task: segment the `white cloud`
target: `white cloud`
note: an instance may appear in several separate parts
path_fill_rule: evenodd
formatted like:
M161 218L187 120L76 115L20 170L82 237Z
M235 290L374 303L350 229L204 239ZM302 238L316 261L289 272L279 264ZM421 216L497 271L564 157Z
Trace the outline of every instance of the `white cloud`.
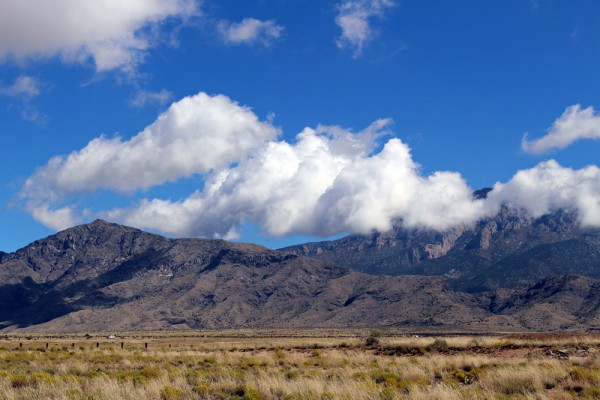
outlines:
M339 48L344 48L349 47L354 49L354 57L360 56L365 45L374 38L375 34L372 25L373 19L380 19L384 17L386 12L396 4L391 0L347 0L337 5L338 13L335 19L336 24L341 28L342 32L336 41Z
M198 14L197 0L56 0L52 1L38 0L3 0L0 5L0 61L5 61L11 58L18 60L49 58L59 56L63 61L81 63L92 59L98 72L114 69L131 70L143 59L147 49L153 46L156 38L151 32L156 32L162 23L170 18L183 19Z
M38 79L25 75L21 75L15 79L13 83L7 86L0 84L0 96L4 96L9 98L14 101L9 105L9 109L15 110L25 120L42 125L49 119L44 113L40 112L36 106L32 104L32 100L41 94L43 85Z
M537 217L561 209L576 210L583 226L600 227L600 170L596 165L576 170L560 166L555 160L549 160L527 170L518 171L510 181L504 184L498 182L488 196L488 213L494 214L502 203L514 208L526 209L530 215Z
M107 218L118 220L131 225L159 230L181 236L229 237L235 234L239 225L249 221L260 225L266 233L277 236L295 233L325 235L343 232L368 232L374 229L384 230L390 227L392 218L402 217L408 226L425 226L443 229L458 223L471 223L483 215L483 202L472 199L472 191L458 174L441 172L428 177L419 176L417 165L413 163L408 147L398 139L391 139L380 153L372 154L373 139L388 127L390 120L380 120L356 135L337 127L307 128L299 134L294 144L283 141L270 142L233 168L224 169L210 176L203 191L197 191L186 199L176 202L159 199L148 199L131 208L115 210L107 214Z
M272 20L263 21L253 18L246 18L238 23L233 23L226 21L221 21L218 26L219 32L222 38L226 43L233 44L245 44L260 43L267 46L274 40L278 39L285 28Z
M102 136L93 140L84 148L65 157L61 156L55 157L26 181L20 196L31 200L46 199L56 201L71 193L78 192L90 192L102 188L128 192L150 187L198 173L206 173L215 168L223 168L245 156L250 150L277 136L278 130L266 122L262 122L247 108L240 106L223 95L211 96L203 93L177 101L153 123L131 139L125 141L119 137L109 138Z
M380 151L375 151L379 139L388 134L391 120L381 119L357 133L335 126L306 127L292 142L275 139L279 131L268 122L260 121L252 111L235 103L225 96L211 96L201 93L175 103L152 124L130 140L97 138L84 148L65 157L55 157L28 179L20 194L26 208L37 219L50 227L63 227L89 217L69 200L74 196L104 188L127 193L136 189L149 188L196 174L202 176L204 187L179 200L149 198L132 203L129 207L101 211L95 214L117 222L181 236L235 238L241 225L248 222L260 225L265 233L276 236L295 233L326 235L347 232L386 231L398 217L408 227L425 227L441 230L464 224L471 224L484 217L494 215L502 205L526 210L535 217L563 208L576 210L583 225L600 226L600 168L592 166L578 170L563 167L554 161L547 161L527 170L520 171L507 183L497 183L486 199L473 200L473 192L458 172L439 171L429 175L422 175L407 145L396 138L389 139Z
M40 206L29 207L28 210L34 218L50 228L56 230L62 230L73 226L81 222L81 218L72 207L67 207L51 210L47 204L39 205Z
M15 82L11 85L7 86L0 86L0 94L6 96L20 98L27 101L39 95L40 93L40 84L34 77L23 75L16 78Z
M130 104L136 107L142 107L152 103L159 104L163 104L168 102L173 96L172 92L165 89L162 89L158 91L151 91L139 90L136 94L134 98L130 102Z
M23 119L36 124L42 126L47 123L51 119L47 115L42 112L36 107L32 105L27 102L22 103L24 104L16 105L11 105L11 108L15 108Z
M526 152L536 154L542 154L554 149L563 149L569 146L576 141L582 139L600 139L600 115L591 107L581 109L580 105L576 104L567 108L563 114L558 118L548 130L548 133L543 137L533 140L528 140L528 134L522 138L521 148Z

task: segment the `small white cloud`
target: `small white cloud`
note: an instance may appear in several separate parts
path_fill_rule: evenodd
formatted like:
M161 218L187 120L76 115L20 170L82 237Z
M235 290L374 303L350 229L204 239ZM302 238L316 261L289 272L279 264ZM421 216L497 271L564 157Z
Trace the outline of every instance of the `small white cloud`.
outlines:
M74 209L70 207L67 207L51 210L47 204L34 207L28 207L28 210L37 221L39 221L46 226L57 231L69 228L81 222L81 218L77 214Z
M580 33L579 27L575 27L571 32L570 34L570 38L574 41L577 41L578 38Z
M158 38L156 34L160 29L160 25L168 19L185 19L198 14L198 2L194 0L56 0L52 1L40 0L15 1L11 0L0 3L0 62L12 59L20 60L60 57L64 62L83 63L92 59L98 72L116 69L132 71L142 59L148 49L155 45Z
M372 26L373 19L381 19L385 17L385 13L391 8L395 6L394 0L345 0L337 6L338 12L335 21L342 31L341 35L337 38L336 43L339 48L344 48L349 47L354 49L354 58L358 57L362 52L365 45L375 37L375 32Z
M20 98L24 100L29 100L39 95L40 93L40 84L35 78L28 76L19 76L12 85L6 86L0 86L0 94L6 96L17 98Z
M279 38L284 30L283 26L279 25L273 20L262 21L254 18L246 18L238 23L232 23L228 21L221 21L218 25L219 32L222 38L226 43L233 44L247 44L260 43L268 47L274 40Z
M42 126L46 124L50 119L47 115L42 112L36 107L26 102L15 106L19 113L21 117L25 120L36 124Z
M10 98L13 102L9 105L9 109L17 112L24 120L42 125L49 119L45 114L38 110L36 106L32 104L32 100L41 94L43 85L39 80L30 76L23 75L16 78L14 82L8 86L0 85L0 96L4 96Z
M136 107L141 107L145 106L149 104L163 104L168 102L173 96L172 92L165 89L161 89L160 91L148 91L142 90L138 91L133 99L131 99L130 104Z
M576 104L567 108L563 114L558 118L548 130L548 133L543 137L530 141L527 134L522 138L521 147L523 151L535 154L542 154L554 149L563 149L569 146L576 141L583 139L600 139L600 117L591 106L582 110L580 105Z

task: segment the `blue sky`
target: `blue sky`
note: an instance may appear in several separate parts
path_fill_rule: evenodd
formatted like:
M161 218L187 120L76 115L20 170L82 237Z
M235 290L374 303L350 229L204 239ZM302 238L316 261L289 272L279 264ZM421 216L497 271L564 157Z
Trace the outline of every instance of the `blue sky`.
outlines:
M174 236L207 236L257 242L273 247L347 233L386 229L393 218L403 218L407 225L443 229L490 215L502 202L525 208L537 215L565 206L578 209L582 223L596 227L600 222L598 158L600 147L600 97L600 4L596 1L517 0L513 1L343 0L336 1L270 0L245 1L133 0L124 2L59 0L51 6L41 0L0 0L0 124L3 155L0 159L0 250L12 251L60 229L100 217ZM473 202L468 192L498 183L492 202Z

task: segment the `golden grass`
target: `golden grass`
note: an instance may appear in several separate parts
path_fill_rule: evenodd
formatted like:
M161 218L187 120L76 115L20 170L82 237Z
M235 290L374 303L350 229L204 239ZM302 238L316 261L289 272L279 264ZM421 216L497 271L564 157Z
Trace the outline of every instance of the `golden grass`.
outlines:
M113 341L99 336L11 336L0 340L0 399L83 399L87 400L114 399L269 399L357 399L543 399L600 398L600 336L477 336L435 337L390 336L388 331L376 344L366 345L368 330L336 337L334 333L323 331L289 337L273 334L253 338L243 331L223 337L202 333L177 335L156 333L148 334L133 333L120 335Z

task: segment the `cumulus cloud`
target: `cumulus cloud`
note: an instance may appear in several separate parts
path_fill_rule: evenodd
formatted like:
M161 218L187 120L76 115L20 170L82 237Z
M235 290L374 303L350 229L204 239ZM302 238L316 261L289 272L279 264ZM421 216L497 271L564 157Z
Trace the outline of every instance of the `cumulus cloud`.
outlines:
M232 44L245 44L260 43L266 46L270 45L272 41L278 39L282 34L284 27L278 24L273 20L262 21L254 18L246 18L238 23L232 23L228 21L221 21L218 26L218 29L222 39L227 43Z
M241 106L222 95L212 96L202 93L176 102L153 123L131 139L125 141L120 137L109 138L101 136L89 142L87 146L66 156L54 157L27 180L21 192L21 196L37 203L46 199L55 202L74 192L92 192L98 189L110 189L122 192L130 192L172 181L198 173L207 173L213 169L225 167L243 157L252 149L277 136L278 130L269 123L260 121L250 109Z
M11 85L7 86L0 86L0 94L6 96L17 98L20 98L24 100L29 100L39 95L41 91L39 81L34 78L30 76L23 75L16 78L15 82Z
M582 225L600 227L600 169L596 166L590 166L577 170L560 166L556 161L551 160L540 163L533 168L517 172L511 180L506 183L497 183L489 194L487 206L492 214L503 204L512 208L525 209L531 216L538 217L561 209L576 210Z
M141 61L147 49L153 46L161 23L169 19L185 19L198 13L197 0L55 0L50 2L43 0L3 0L0 5L0 62L12 58L19 60L58 57L67 62L82 63L92 59L98 72L114 69L131 70Z
M336 24L340 27L342 31L341 35L337 38L336 43L339 48L344 48L349 47L354 49L354 57L360 56L365 45L374 38L375 32L372 26L373 20L378 19L382 19L387 11L395 5L394 1L390 0L345 0L337 6L338 13L335 19Z
M306 128L296 138L296 142L272 141L235 167L222 170L210 177L203 191L194 192L189 198L175 202L158 199L146 200L131 208L111 211L109 217L132 225L161 230L182 236L232 237L240 224L249 221L260 225L267 234L278 236L294 233L325 235L348 231L368 232L374 229L383 230L390 228L392 219L402 217L408 226L425 226L443 229L456 223L473 222L483 214L482 201L473 200L471 190L458 174L441 172L428 177L420 176L407 146L398 139L390 139L379 153L371 154L373 145L372 138L377 137L391 121L381 120L356 135L337 127Z
M548 129L548 133L542 137L534 140L528 140L528 134L523 137L521 145L523 151L535 154L542 154L554 149L563 149L569 146L576 141L583 139L600 139L600 117L593 107L582 109L580 104L569 106L560 117L554 121L553 125Z
M338 126L319 126L302 130L293 141L277 140L278 130L268 121L261 121L249 108L241 106L224 96L211 96L201 93L175 103L152 124L130 140L100 137L90 142L86 147L67 156L53 158L28 179L21 192L21 198L34 218L51 227L65 227L84 218L84 213L68 201L74 194L89 193L99 189L109 189L127 194L136 189L149 188L196 174L202 177L203 185L188 196L177 200L150 198L135 201L128 207L103 210L94 214L110 220L179 236L197 236L230 239L236 237L244 222L260 225L265 233L276 236L298 233L324 236L345 232L385 231L399 218L406 227L422 227L443 230L494 215L502 205L527 211L535 217L563 208L575 210L583 225L600 226L600 168L592 166L578 170L563 167L554 161L544 162L530 169L520 171L507 183L497 183L486 199L474 199L472 190L458 172L439 171L429 175L422 174L407 145L397 138L390 138L379 146L390 133L391 119L380 119L358 133Z
M292 143L274 140L279 131L268 123L262 122L248 109L235 104L225 97L200 94L176 103L154 123L130 140L97 138L84 148L65 157L55 157L28 179L21 193L34 217L45 223L58 224L51 218L65 213L68 222L73 219L65 207L57 206L73 192L91 192L102 187L124 192L149 187L196 173L205 175L204 187L183 200L146 199L128 208L111 210L104 214L107 218L135 226L149 228L182 236L234 237L240 224L251 222L261 225L266 233L277 236L291 233L330 234L347 231L367 232L373 229L388 229L393 218L403 218L408 226L424 226L443 229L458 223L472 223L483 214L482 201L472 199L472 191L457 173L441 172L425 177L420 175L418 165L413 162L408 146L397 139L390 139L380 152L373 152L377 139L388 133L391 121L386 119L376 121L358 134L334 125L303 129Z

